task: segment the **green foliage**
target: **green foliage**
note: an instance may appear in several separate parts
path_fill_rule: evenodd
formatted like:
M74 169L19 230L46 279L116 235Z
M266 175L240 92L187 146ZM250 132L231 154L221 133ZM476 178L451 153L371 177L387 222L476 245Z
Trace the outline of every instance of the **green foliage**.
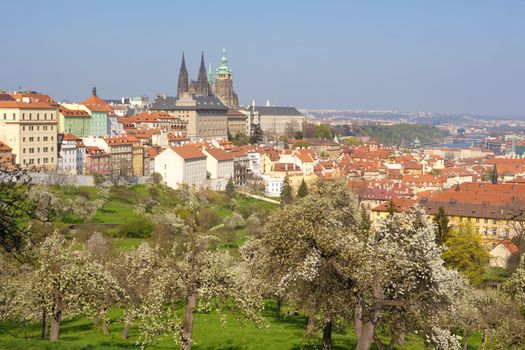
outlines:
M94 183L96 186L100 186L101 184L105 182L105 178L104 175L98 173L94 173L93 176Z
M431 142L437 139L448 135L448 133L433 126L412 124L397 124L388 126L371 124L365 125L354 125L354 131L357 136L369 136L370 138L378 140L380 143L389 145L410 144L417 137L423 144Z
M228 182L225 189L225 193L228 199L230 200L235 197L235 186L231 178L228 181Z
M320 124L315 127L315 137L318 138L325 139L323 138L329 139L333 138L332 130L329 125L325 124Z
M362 142L359 138L350 136L351 137L346 137L343 139L343 143L346 145L353 146L357 146L362 144Z
M233 145L239 146L246 145L250 143L250 138L243 132L237 132L234 137L231 138L231 141L235 144Z
M155 184L160 184L162 181L162 175L156 172L155 171L152 175L151 173L151 181Z
M436 234L436 244L443 245L447 241L451 227L449 225L449 219L447 214L442 206L440 206L436 214L433 219L437 229Z
M284 179L283 183L281 187L281 193L280 195L281 199L281 203L285 204L289 204L293 202L293 190L290 183L288 175L286 175Z
M482 283L485 270L489 260L489 255L482 244L480 235L475 231L474 226L469 222L465 223L461 222L457 227L450 230L449 237L444 244L447 249L443 252L442 256L446 266L457 270L465 275L473 285L478 285Z
M120 237L141 238L146 238L150 236L153 230L153 224L149 221L143 218L139 219L134 219L121 225L118 232Z
M303 178L301 183L298 189L297 196L299 198L303 198L307 196L308 194L308 188L306 183L304 179L305 178Z
M262 141L263 139L263 133L261 128L259 124L252 124L252 134L250 138L250 143L255 144Z
M310 147L310 142L309 142L305 140L301 140L303 141L298 141L294 143L292 148L306 148Z

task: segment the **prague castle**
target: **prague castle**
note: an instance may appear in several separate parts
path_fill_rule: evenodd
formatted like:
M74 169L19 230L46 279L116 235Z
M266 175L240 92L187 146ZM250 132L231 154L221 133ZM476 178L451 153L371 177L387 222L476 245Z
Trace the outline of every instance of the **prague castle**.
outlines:
M238 97L233 88L232 70L228 66L227 62L226 49L222 50L221 63L216 72L215 81L214 83L210 65L209 73L207 76L204 60L204 56L202 53L197 81L189 81L189 77L186 66L184 54L183 55L179 75L177 89L177 98L181 98L184 93L187 93L191 96L205 96L203 97L215 96L219 98L223 104L229 107L234 107L238 106Z

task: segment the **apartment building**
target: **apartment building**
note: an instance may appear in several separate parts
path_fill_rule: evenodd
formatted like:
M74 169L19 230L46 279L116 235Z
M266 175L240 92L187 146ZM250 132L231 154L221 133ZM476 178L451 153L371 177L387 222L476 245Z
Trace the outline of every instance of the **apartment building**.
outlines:
M224 190L229 179L233 179L234 173L234 157L230 154L223 150L219 148L210 148L202 151L207 157L207 170L209 177L211 181L211 189L216 190Z
M19 94L11 95L3 94L4 96L0 101L0 140L12 148L12 153L15 157L15 162L23 167L33 167L54 170L57 165L57 129L58 107L48 95L32 94Z
M86 154L84 145L83 144L81 138L73 134L67 133L65 134L58 134L58 145L59 149L58 160L58 170L64 173L75 174L84 174L85 158Z
M198 188L204 186L207 176L207 168L206 155L193 145L182 146L169 148L158 154L155 158L155 172L161 174L164 184L175 189L176 189L182 184L187 184Z

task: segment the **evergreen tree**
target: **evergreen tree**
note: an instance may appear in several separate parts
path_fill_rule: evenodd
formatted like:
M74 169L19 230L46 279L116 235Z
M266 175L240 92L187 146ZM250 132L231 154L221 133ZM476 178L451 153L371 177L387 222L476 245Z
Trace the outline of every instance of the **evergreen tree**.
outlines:
M289 204L293 202L293 191L291 186L290 183L288 175L286 175L284 179L284 181L281 188L281 203L284 204Z
M252 134L250 138L250 143L254 144L259 142L262 141L263 137L263 133L261 128L259 124L252 124Z
M299 188L298 187L297 197L299 198L303 198L307 196L308 194L308 188L306 183L304 179L305 178L303 178Z
M233 182L231 178L230 178L226 186L225 191L227 197L230 201L235 195L235 187Z
M433 219L436 225L437 230L436 231L436 244L443 245L445 241L447 241L449 235L450 229L449 222L449 218L442 206L440 206L436 214Z

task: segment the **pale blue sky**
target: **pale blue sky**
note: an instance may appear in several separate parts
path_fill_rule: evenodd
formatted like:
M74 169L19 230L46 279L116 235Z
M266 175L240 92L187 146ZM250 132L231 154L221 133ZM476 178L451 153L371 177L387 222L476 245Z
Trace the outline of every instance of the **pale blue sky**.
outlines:
M206 61L216 66L222 48L227 47L236 89L242 103L248 103L253 96L261 104L268 96L274 104L314 108L389 109L484 114L525 114L525 0L442 0L278 1L54 1L20 1L2 1L0 9L2 13L0 51L0 88L15 89L20 86L46 92L60 99L80 100L88 96L95 83L102 98L114 98L144 94L175 93L181 53L185 50L190 77L196 79L201 49L205 52Z

